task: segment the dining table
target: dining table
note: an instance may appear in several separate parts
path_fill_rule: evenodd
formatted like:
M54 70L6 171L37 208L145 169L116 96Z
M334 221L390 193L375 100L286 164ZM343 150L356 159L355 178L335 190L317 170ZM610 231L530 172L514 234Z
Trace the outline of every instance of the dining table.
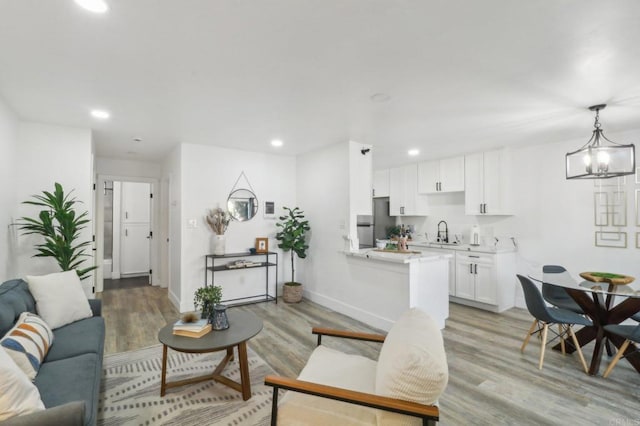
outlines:
M570 296L580 307L592 322L593 326L585 326L575 333L581 348L595 340L594 348L589 369L589 375L598 374L605 347L610 357L612 351L610 345L614 345L618 349L626 339L605 330L604 326L621 323L640 311L640 284L636 281L624 284L612 284L608 282L595 282L581 278L575 279L568 271L556 272L545 272L541 271L529 274L530 278L538 282L560 287L563 287ZM625 352L625 359L640 373L640 355L632 343ZM574 346L569 344L565 346L568 353L575 352ZM562 350L559 342L553 349Z

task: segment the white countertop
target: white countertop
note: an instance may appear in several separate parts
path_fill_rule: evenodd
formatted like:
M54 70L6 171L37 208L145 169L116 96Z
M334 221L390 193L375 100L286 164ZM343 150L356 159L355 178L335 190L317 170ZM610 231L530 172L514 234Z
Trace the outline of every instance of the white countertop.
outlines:
M469 244L443 244L432 242L415 240L408 242L409 249L412 250L444 249L449 250L474 252L498 254L499 253L507 253L517 251L511 240L506 240L502 241L496 246L489 246L485 245L477 246L473 246Z
M377 261L396 263L428 262L443 259L447 259L453 255L441 252L424 250L416 250L420 253L398 253L381 251L377 251L374 249L362 249L354 252L345 252L346 255L361 258Z

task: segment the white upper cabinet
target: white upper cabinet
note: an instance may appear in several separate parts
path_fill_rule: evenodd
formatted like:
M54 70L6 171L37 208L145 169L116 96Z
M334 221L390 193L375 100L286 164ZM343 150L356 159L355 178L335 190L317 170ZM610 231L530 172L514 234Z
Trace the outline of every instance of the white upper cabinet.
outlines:
M418 168L418 192L424 194L429 194L449 192L460 192L465 190L465 158L462 156L429 161L419 163Z
M418 169L417 164L412 164L399 167L391 168L389 172L389 178L390 216L427 216L427 204L425 196L418 194Z
M510 160L508 150L503 149L481 153L477 153L465 156L465 212L469 215L511 215L511 178L509 174Z
M390 177L390 173L389 169L383 169L381 170L377 170L373 172L373 197L388 197L389 195Z

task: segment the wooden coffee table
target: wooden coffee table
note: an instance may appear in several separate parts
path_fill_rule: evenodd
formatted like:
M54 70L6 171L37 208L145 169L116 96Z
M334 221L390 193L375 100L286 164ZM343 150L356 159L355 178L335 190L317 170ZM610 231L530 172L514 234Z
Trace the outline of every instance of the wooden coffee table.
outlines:
M248 366L246 342L260 332L263 327L262 320L252 313L230 310L227 311L230 327L221 331L212 331L200 338L195 338L173 335L173 324L169 324L159 331L158 338L163 345L162 373L161 378L161 396L165 395L167 389L209 380L213 380L230 387L242 393L243 400L251 399L250 379ZM168 348L185 353L206 353L226 350L227 354L211 374L167 383L166 378ZM233 360L234 354L234 347L238 347L238 360L240 368L241 383L236 382L221 374L229 361Z

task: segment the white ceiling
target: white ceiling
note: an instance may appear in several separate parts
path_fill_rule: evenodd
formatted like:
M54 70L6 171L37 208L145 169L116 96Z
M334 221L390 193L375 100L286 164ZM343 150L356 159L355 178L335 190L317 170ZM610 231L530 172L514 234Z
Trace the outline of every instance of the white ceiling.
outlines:
M439 0L108 0L110 12L97 16L78 8L72 0L0 0L0 96L25 120L93 128L99 156L158 161L179 141L293 155L351 139L374 145L374 164L379 167L409 162L406 150L420 147L422 159L464 153L509 144L556 142L568 139L588 139L594 117L585 107L604 102L610 105L600 116L606 134L640 128L640 1L632 0L609 2L586 0ZM88 116L89 109L98 107L110 110L112 118L101 123ZM377 103L370 99L376 92L390 95L390 101ZM273 137L282 139L285 145L277 151L268 144Z

